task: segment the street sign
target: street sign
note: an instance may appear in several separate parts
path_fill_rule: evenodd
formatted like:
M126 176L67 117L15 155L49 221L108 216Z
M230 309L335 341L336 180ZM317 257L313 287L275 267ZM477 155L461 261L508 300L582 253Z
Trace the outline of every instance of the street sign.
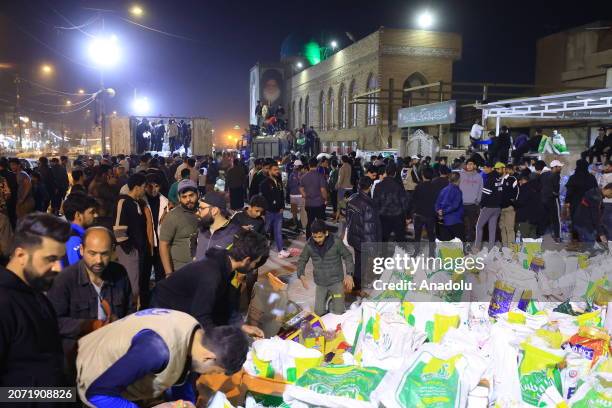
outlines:
M416 107L404 108L398 110L398 127L400 128L419 127L446 124L455 123L456 115L456 101L452 100L443 102L417 106Z

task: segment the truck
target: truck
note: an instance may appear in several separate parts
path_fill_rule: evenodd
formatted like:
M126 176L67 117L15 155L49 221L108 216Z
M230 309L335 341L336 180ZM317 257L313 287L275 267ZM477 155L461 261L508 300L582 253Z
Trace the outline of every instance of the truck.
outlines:
M107 118L106 137L107 150L111 155L126 154L137 154L136 145L136 128L144 117L128 116L111 116ZM163 116L159 116L147 117L150 122L157 122L162 119L167 126L170 119L178 121L183 120L191 125L192 132L191 143L191 151L193 155L211 155L213 150L213 133L212 123L208 118L200 117L185 117ZM164 146L167 146L167 135L165 136Z

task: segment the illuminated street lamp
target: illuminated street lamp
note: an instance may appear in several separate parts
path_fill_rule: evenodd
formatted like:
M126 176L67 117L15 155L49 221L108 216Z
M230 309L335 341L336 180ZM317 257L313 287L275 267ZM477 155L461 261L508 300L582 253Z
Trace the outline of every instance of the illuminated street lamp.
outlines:
M336 49L338 46L338 45L337 41L333 40L333 42L332 40L330 44L332 48L332 49Z
M67 100L66 102L66 106L71 106L72 104L71 100Z
M108 37L95 37L90 44L88 50L91 60L98 66L104 68L114 66L118 61L120 57L120 49L116 35L112 35Z
M51 65L47 64L43 64L41 67L41 72L45 75L49 75L53 73L53 68Z
M82 89L78 89L78 94L83 95L85 93L84 89L80 88Z
M302 62L298 62L296 65L298 69L302 69L303 68L303 64Z
M140 17L144 14L144 10L138 5L133 5L130 9L130 14L136 17Z
M134 100L132 106L133 109L135 114L140 115L145 115L149 113L150 109L150 105L149 101L147 97L141 97Z
M433 15L427 10L426 10L422 12L417 16L417 23L419 27L423 29L427 29L431 27L433 25L434 21Z
M90 59L100 68L100 92L98 94L98 99L100 116L101 136L101 150L102 154L106 154L106 118L105 99L107 92L110 97L114 96L114 89L112 94L104 88L104 70L115 65L119 61L121 52L116 35L94 37L88 48Z

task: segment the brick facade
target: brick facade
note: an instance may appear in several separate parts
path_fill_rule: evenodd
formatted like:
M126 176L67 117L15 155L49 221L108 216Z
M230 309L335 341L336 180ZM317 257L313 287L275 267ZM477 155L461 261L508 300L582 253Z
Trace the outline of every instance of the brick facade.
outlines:
M305 122L306 97L308 100L308 126L314 126L326 147L348 147L369 150L386 149L389 132L388 120L388 105L384 103L378 105L356 104L350 104L350 90L355 95L362 94L373 88L382 88L381 92L371 95L387 102L389 79L393 79L395 90L403 89L404 81L413 74L425 83L440 81L450 82L452 78L452 63L461 57L461 38L458 34L413 30L381 28L363 39L337 52L317 65L305 69L291 77L288 82L290 97L289 116L292 129ZM392 125L397 124L397 110L402 107L401 92L396 92L392 112ZM346 127L340 126L342 113L339 94L343 87L346 97ZM399 131L395 125L391 127L394 149L399 145ZM324 99L325 114L321 114L321 94ZM355 124L351 121L355 107L357 111ZM333 100L334 112L330 111L330 93ZM367 111L377 114L368 118ZM326 122L321 125L322 115Z

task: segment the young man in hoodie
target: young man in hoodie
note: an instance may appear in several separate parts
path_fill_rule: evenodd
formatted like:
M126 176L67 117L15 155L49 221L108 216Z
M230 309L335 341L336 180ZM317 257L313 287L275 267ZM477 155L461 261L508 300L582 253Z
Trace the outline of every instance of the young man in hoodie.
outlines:
M444 241L449 241L455 238L460 238L463 242L465 239L465 229L463 221L464 212L463 203L463 197L462 192L459 186L461 175L457 172L453 172L449 177L449 185L443 189L438 196L435 206L436 212L441 223L440 234L440 239Z
M388 242L392 232L396 242L405 242L405 216L407 207L403 185L395 178L397 169L395 163L390 163L386 166L384 177L377 187L374 193L373 199L381 220L382 230L382 238L383 242Z
M537 238L537 226L541 216L540 199L539 192L535 185L536 181L530 179L529 173L525 172L519 176L518 196L515 205L515 221L521 238L529 238L533 239Z
M544 209L544 213L549 217L544 222L546 223L542 225L543 233L547 226L551 226L551 233L552 237L556 242L560 242L561 230L559 193L560 191L560 175L563 165L563 163L558 160L553 160L550 164L550 171L543 171L539 178L541 185L541 198Z
M307 242L299 258L297 268L297 275L305 289L309 289L309 284L305 275L305 267L309 260L312 260L315 285L316 289L315 300L315 313L320 316L327 313L326 303L329 296L331 297L330 312L336 314L341 314L345 313L344 292L352 290L354 285L352 274L354 269L353 257L348 249L341 241L328 231L324 221L316 219L311 226L311 237ZM344 263L344 272L341 264Z
M475 249L480 249L485 225L488 225L488 238L489 248L495 245L497 222L501 212L502 184L501 175L495 170L505 167L503 164L498 162L494 167L485 164L484 171L486 178L483 186L481 204L481 210L477 221L476 230Z
M592 250L598 237L600 238L602 242L607 242L607 240L602 222L602 214L601 207L603 198L599 188L593 188L585 193L574 212L572 220L574 229L578 234L580 242L586 251Z
M461 173L459 184L463 199L465 233L466 242L474 242L475 236L475 227L480 211L480 202L482 194L483 180L478 170L475 160L471 158L467 160L465 168Z
M514 206L518 197L518 181L514 174L513 166L509 165L503 169L502 182L502 193L501 210L499 222L499 226L501 234L502 246L508 246L514 243L515 239L515 210Z

